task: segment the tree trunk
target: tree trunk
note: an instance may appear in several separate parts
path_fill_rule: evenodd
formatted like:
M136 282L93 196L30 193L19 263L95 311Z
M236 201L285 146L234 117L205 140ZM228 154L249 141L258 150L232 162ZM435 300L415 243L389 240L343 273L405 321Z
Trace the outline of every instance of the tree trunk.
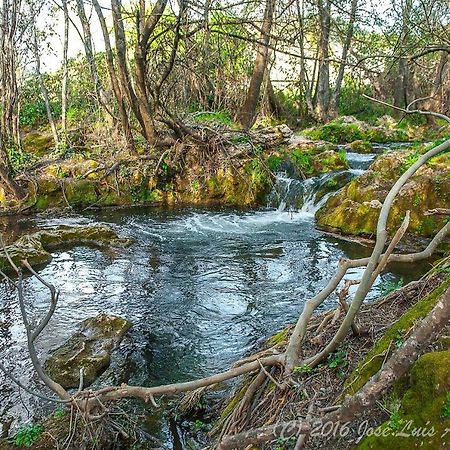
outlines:
M69 14L67 4L67 0L62 0L62 5L64 17L64 26L63 49L63 73L62 80L61 103L61 119L62 135L63 143L66 144L67 142L67 108L68 86L68 45L69 23Z
M445 75L446 69L448 65L448 61L449 55L447 51L443 51L441 54L438 66L437 67L434 81L432 89L430 95L430 99L426 103L426 108L424 109L437 111L442 113L446 113L445 109L445 98L446 92L444 84ZM428 118L428 123L433 124L437 121L433 117Z
M394 106L402 108L406 107L408 103L409 70L408 59L402 56L398 61L398 72L396 75L394 86ZM406 0L403 5L402 14L402 27L398 46L403 54L408 40L410 21L412 10L412 0Z
M98 102L100 104L107 114L107 119L114 123L115 119L109 108L107 96L99 77L92 42L92 36L89 22L85 12L83 0L76 0L77 8L77 13L82 25L83 33L83 42L86 58L88 63L91 76Z
M354 26L356 18L356 14L358 6L358 0L352 0L351 4L351 8L348 26L346 35L345 40L343 46L341 60L332 97L330 102L328 116L336 116L339 103L339 99L346 66L351 43L352 41L354 30Z
M134 114L139 122L144 136L151 146L156 142L156 134L148 97L146 83L146 62L148 50L148 42L166 7L167 0L158 0L155 5L149 17L145 20L145 0L140 0L140 6L137 21L137 40L135 50L135 81L134 86L130 76L127 65L127 51L126 40L121 9L122 7L120 0L111 0L112 12L113 18L120 79L121 84L128 97L129 102Z
M135 147L134 145L134 141L128 117L127 108L123 92L121 91L119 82L116 73L114 65L114 59L108 30L102 10L97 0L93 0L93 4L97 14L100 23L105 44L105 51L107 66L112 88L118 105L119 114L123 133L129 150L133 151Z
M283 115L283 107L279 100L278 99L274 91L273 85L271 81L270 76L268 76L266 89L267 91L267 95L270 111L276 118L280 119Z
M40 67L40 58L37 31L35 24L33 24L33 51L35 59L36 68L36 72L42 97L43 97L46 109L47 116L51 129L55 146L56 148L59 144L59 138L55 122L54 123L53 115L51 110L51 106L47 89L43 79Z
M15 44L16 34L18 23L18 16L20 13L20 5L18 1L14 0L2 0L1 18L0 41L0 94L1 98L0 111L0 181L13 196L20 199L26 196L25 191L13 178L7 150L12 147L20 148L18 105L19 96L17 85L17 58Z
M275 4L275 0L267 0L265 9L263 25L262 25L260 42L257 49L257 54L253 71L245 101L238 116L238 120L244 129L249 129L254 123L256 115L256 110L260 94L261 87L267 66L268 58L268 48L270 41L270 35L272 27Z
M312 94L312 87L311 82L308 78L308 73L305 60L305 44L304 21L305 16L304 9L304 3L296 0L296 4L298 20L299 34L300 62L300 84L303 90L306 107L306 112L303 114L307 117L313 117L314 113L314 108ZM314 74L311 79L314 80Z
M329 55L330 24L331 20L331 0L325 0L325 5L322 0L318 0L319 20L320 28L319 49L319 62L317 84L315 99L315 114L317 119L321 121L326 121L328 118L328 110L330 102L330 78Z

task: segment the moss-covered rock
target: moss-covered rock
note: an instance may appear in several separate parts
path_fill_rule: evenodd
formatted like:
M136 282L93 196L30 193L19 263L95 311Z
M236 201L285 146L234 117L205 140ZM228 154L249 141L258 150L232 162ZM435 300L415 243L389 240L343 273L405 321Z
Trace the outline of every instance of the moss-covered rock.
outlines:
M373 148L371 143L367 141L361 140L357 140L352 142L348 145L348 146L351 151L357 153L362 153L364 154L369 153L373 153Z
M54 208L79 208L113 206L166 204L222 204L240 206L253 206L265 203L265 199L273 186L276 171L285 164L290 165L298 177L306 178L332 171L348 168L345 152L339 150L332 144L301 139L291 140L291 130L284 125L247 133L224 133L225 144L219 142L218 146L210 148L197 142L186 142L182 151L174 148L158 157L118 154L106 162L79 155L68 159L58 159L51 163L47 161L34 169L33 178L25 187L29 194L24 201L12 204L0 196L0 207L7 209L12 207L40 210Z
M113 246L124 246L129 245L131 241L120 238L115 231L106 225L84 226L76 227L62 225L53 229L45 229L33 234L23 236L12 244L6 247L7 252L15 264L20 266L22 260L27 260L32 266L36 266L47 263L52 259L50 251L59 247L76 246L94 246L102 248ZM4 251L0 251L0 269L6 271L11 271L11 266Z
M50 152L54 146L53 136L50 130L46 131L33 131L28 133L23 137L22 142L23 147L26 152L31 153L35 155L40 156L44 155Z
M408 382L409 386L401 401L399 410L395 412L395 417L382 424L377 430L376 434L381 434L379 437L374 434L363 439L358 446L358 450L375 449L382 449L409 450L415 448L423 448L431 450L438 450L450 447L450 396L450 351L429 352L420 357L411 369Z
M272 154L267 158L266 165L270 167L275 171L281 169L291 172L293 167L295 173L291 174L303 179L313 177L321 174L335 171L348 169L348 163L345 151L341 151L334 145L323 142L316 142L305 140L300 140L294 144L281 150Z
M389 127L384 124L374 126L358 120L351 116L345 116L334 120L326 124L306 131L305 134L310 137L316 139L331 142L337 144L343 144L357 141L376 142L380 143L389 142L403 142L411 140L412 136L404 129L396 127Z
M69 340L56 350L52 354L44 363L44 369L51 378L66 388L77 388L80 380L80 369L83 369L84 386L89 386L109 366L112 351L118 346L124 335L131 328L131 323L125 319L104 314L88 319L81 323L79 330Z
M343 189L329 198L325 205L316 214L317 224L319 228L355 235L372 235L376 230L376 226L381 206L389 191L398 178L418 157L419 153L417 149L410 149L401 151L389 152L377 158L366 173L353 180ZM448 175L450 170L450 155L447 153L433 159L419 170L404 186L396 197L391 210L388 222L388 229L392 231L398 228L402 221L407 210L411 211L410 221L408 232L422 236L432 236L444 225L446 217L435 215L426 215L427 211L436 208L447 208L450 203L450 179Z

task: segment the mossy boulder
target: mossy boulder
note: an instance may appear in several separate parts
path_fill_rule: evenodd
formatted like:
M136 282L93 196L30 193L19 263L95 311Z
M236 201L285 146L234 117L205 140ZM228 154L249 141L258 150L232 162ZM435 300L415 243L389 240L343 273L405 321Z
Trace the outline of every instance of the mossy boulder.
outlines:
M334 120L324 125L307 130L305 134L310 137L316 139L331 142L337 144L344 144L356 141L376 142L380 143L389 142L402 142L409 141L411 138L405 130L397 127L389 127L384 124L374 126L358 120L351 116L345 116Z
M276 153L272 153L266 161L266 165L273 168L275 162L279 162L274 170L280 169L284 169L289 172L295 172L290 174L304 179L314 177L324 173L348 169L348 163L345 151L338 150L337 146L323 142L315 142L304 140L297 142L291 146Z
M381 206L389 191L398 178L419 156L420 152L416 149L389 152L378 157L364 174L350 182L346 187L329 198L325 204L316 214L317 224L319 228L351 235L371 235L375 232ZM450 170L450 155L447 153L433 159L419 170L403 187L394 201L388 221L388 230L393 231L399 227L407 210L411 211L408 233L427 237L432 236L445 224L446 216L428 215L428 211L437 208L447 208L450 203L450 179L448 175Z
M364 438L357 447L358 450L375 449L382 449L409 450L415 448L423 448L431 450L450 448L450 355L450 351L429 352L421 356L413 366L410 372L408 381L409 387L401 400L399 409L395 414L395 420L392 418L380 426L377 431L381 436L372 435Z
M56 350L52 354L44 363L44 369L51 378L67 389L78 387L80 380L80 369L83 369L84 386L92 384L101 373L109 366L112 352L119 344L125 334L131 328L131 323L125 319L105 314L101 314L95 317L87 319L81 323L78 331L69 340Z
M42 156L51 152L54 147L54 143L52 134L50 130L46 130L44 131L32 131L28 133L23 137L22 142L23 147L26 152L31 153L38 156Z
M362 140L357 140L352 142L348 145L348 146L351 151L357 153L361 153L365 154L374 152L372 145L370 142Z
M60 247L75 246L92 246L103 248L114 246L122 247L131 244L130 240L120 238L113 229L105 225L81 226L66 226L62 225L52 229L45 229L29 235L24 235L12 244L6 247L7 252L15 264L20 266L22 260L27 260L33 267L47 263L52 259L50 251ZM0 270L9 271L12 269L4 251L0 251Z

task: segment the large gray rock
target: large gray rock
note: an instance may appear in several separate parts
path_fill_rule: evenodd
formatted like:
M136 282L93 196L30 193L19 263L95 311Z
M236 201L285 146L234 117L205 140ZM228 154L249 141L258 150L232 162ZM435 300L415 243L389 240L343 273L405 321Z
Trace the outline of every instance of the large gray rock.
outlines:
M80 370L82 367L84 374L84 386L88 386L93 383L100 374L109 366L112 352L119 344L126 333L132 325L128 320L119 317L101 314L95 317L87 319L81 323L79 330L51 355L44 364L44 369L51 378L67 389L78 387Z

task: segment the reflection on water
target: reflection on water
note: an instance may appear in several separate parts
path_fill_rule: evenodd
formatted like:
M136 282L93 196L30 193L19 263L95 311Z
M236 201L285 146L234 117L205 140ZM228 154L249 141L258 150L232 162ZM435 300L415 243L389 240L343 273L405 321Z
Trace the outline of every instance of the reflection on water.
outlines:
M269 336L296 317L306 299L318 291L334 271L339 258L345 255L366 256L371 249L355 243L344 242L316 231L310 213L269 210L248 211L212 210L132 210L90 212L84 217L74 216L69 219L37 219L35 226L50 227L62 223L106 222L116 227L120 233L136 240L132 246L115 254L103 253L97 249L79 248L54 253L52 262L40 271L41 275L55 284L61 291L60 302L56 314L37 344L42 358L71 334L82 319L104 312L126 317L134 323L133 331L123 344L121 352L126 361L117 369L116 380L150 385L192 379L222 369L252 349L258 340ZM3 283L0 287L0 353L3 361L28 385L36 384L25 350L25 334L20 322L17 301L13 293ZM38 402L23 394L19 398L16 389L0 374L0 417L12 416L24 418L39 410ZM25 281L29 316L37 317L46 311L49 298L44 288L32 278ZM323 307L332 307L335 301L334 297ZM359 278L362 271L355 269L353 274ZM388 273L383 277L396 277Z

